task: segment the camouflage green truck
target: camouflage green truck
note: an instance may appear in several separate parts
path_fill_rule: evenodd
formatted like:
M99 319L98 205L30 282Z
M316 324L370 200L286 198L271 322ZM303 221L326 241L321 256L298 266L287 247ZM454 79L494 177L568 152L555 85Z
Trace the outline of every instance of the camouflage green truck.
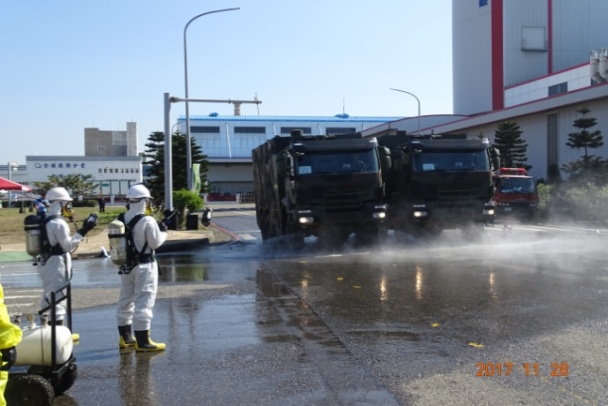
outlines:
M446 229L461 229L467 239L475 239L487 224L493 223L495 208L492 200L494 191L492 175L493 168L498 166L497 151L491 152L491 148L488 140L442 139L435 136L419 137L399 133L383 135L377 138L380 145L391 149L392 169L385 173L386 192L388 207L388 219L392 229L405 232L413 237L437 235Z
M346 134L331 136L304 136L298 131L286 137L277 136L252 150L252 155L257 223L265 240L281 236L288 236L288 241L296 248L303 246L305 236L316 236L332 244L340 244L346 241L353 232L363 239L373 239L377 236L386 215L386 209L382 171L382 156L386 165L390 159L388 150L379 148L376 138L363 138L358 134Z

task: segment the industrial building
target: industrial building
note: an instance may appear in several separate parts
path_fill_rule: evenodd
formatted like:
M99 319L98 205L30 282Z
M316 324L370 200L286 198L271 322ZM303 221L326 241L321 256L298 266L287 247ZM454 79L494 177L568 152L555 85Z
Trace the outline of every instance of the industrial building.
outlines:
M523 132L522 137L528 145L527 155L532 175L541 178L546 177L549 166L559 167L581 157L583 152L566 147L568 134L577 131L572 124L581 115L576 111L582 107L590 108L589 117L596 117L598 124L593 129L608 135L608 52L608 26L603 19L608 13L608 2L604 0L452 0L453 64L453 113L418 117L351 117L346 114L326 117L288 116L222 116L215 114L190 117L190 133L210 162L208 176L210 192L231 194L252 192L251 149L268 139L288 134L291 129L299 128L310 134L329 134L340 132L360 131L367 136L379 135L388 131L403 130L413 133L456 134L472 138L484 135L491 141L499 124L506 121L516 122ZM49 174L75 171L92 174L104 194L121 194L133 182L142 181L141 164L136 145L132 141L135 124L124 133L85 130L85 157L27 157L26 178L20 176L21 168L12 174L15 180L28 182L45 179ZM608 146L607 142L604 147L593 151L594 155L607 157ZM177 122L182 133L186 133L186 120L182 117Z
M12 167L10 162L6 167L0 166L0 173L10 173L10 179L19 183L26 184L48 181L48 176L55 175L61 177L71 175L91 175L93 184L97 186L96 192L105 196L120 196L125 194L131 184L140 183L143 179L141 158L138 151L137 125L133 122L127 122L125 131L114 130L110 131L88 128L84 128L84 156L26 156L26 164Z
M344 113L327 117L313 116L242 116L238 115L228 116L213 114L206 116L190 116L191 136L207 157L209 164L209 170L207 176L209 183L209 192L216 194L244 194L253 192L253 172L251 154L252 149L275 136L288 136L291 130L300 129L306 134L310 135L347 133L358 132L386 122L397 120L399 117L355 117ZM178 120L180 127L180 132L186 133L186 121L183 117Z
M602 20L608 13L608 2L601 0L537 0L515 1L493 0L452 0L453 24L453 91L455 119L450 122L433 125L424 120L423 132L439 134L460 134L470 138L485 135L492 143L494 133L500 123L508 121L517 123L528 146L527 155L532 174L539 178L547 177L547 168L553 165L559 168L564 164L580 158L584 152L567 147L568 134L579 130L572 126L574 120L582 116L576 111L584 106L591 110L588 116L597 118L598 124L593 129L608 135L608 118L605 113L608 108L608 57L605 49L608 45L608 25ZM403 119L363 131L366 136L379 135L393 129L415 131L412 121ZM606 146L593 151L594 155L606 157L608 150Z

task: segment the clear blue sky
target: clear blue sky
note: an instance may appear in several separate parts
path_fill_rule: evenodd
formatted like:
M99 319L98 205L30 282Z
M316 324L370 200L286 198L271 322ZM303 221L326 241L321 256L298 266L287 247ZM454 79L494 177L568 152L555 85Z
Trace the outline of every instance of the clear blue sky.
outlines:
M12 161L25 165L25 155L84 155L84 127L95 127L105 130L125 130L127 121L137 122L140 151L152 131L163 131L163 93L182 98L185 94L183 52L183 29L192 17L208 11L236 7L241 10L208 15L194 21L187 30L189 96L198 99L252 99L258 94L260 115L309 115L332 116L343 111L352 116L416 116L418 106L414 97L388 89L392 87L410 91L420 99L422 115L452 113L451 0L400 1L396 0L225 0L209 1L114 0L98 1L67 0L47 1L0 1L0 81L1 135L0 164ZM190 103L190 115L233 114L232 104ZM184 103L172 104L172 124L185 114ZM241 115L258 115L256 105L243 105Z

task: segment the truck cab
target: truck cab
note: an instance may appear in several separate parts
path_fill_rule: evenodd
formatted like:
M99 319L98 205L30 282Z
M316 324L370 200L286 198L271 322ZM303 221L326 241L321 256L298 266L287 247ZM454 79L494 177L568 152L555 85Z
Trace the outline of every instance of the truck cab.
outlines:
M496 206L496 215L498 219L512 219L528 221L532 220L535 216L538 208L539 198L537 184L536 180L523 168L501 168L495 171L493 178L495 187L494 199Z

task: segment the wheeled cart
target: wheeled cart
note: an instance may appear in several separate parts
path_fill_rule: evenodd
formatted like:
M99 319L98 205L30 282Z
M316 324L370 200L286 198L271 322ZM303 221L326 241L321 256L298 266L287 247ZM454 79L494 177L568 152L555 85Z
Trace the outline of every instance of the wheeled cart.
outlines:
M7 404L12 406L33 405L52 405L55 397L64 393L73 385L77 377L76 359L73 353L73 345L71 307L71 287L69 281L66 285L51 293L49 306L40 310L37 314L40 320L40 324L36 325L36 314L30 314L26 316L29 324L23 328L23 338L20 344L16 346L16 361L9 371L9 377L5 393ZM57 325L55 305L66 300L66 316L65 325ZM14 321L17 325L21 325L21 315L17 315Z

